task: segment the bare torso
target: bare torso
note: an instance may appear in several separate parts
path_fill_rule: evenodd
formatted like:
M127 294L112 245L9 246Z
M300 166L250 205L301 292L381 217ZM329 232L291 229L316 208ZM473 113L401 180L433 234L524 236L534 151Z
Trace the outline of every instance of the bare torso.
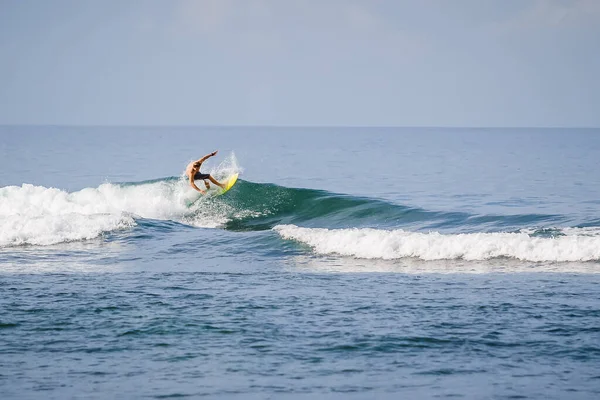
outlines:
M188 164L185 171L186 177L194 176L200 170L200 166L195 167L195 166L197 163L197 161L193 161Z

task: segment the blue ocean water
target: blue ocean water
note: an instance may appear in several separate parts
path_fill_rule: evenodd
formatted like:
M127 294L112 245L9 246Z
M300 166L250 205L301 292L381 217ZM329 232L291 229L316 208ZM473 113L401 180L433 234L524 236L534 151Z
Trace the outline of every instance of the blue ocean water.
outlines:
M597 399L600 395L600 129L324 128L0 127L0 393L3 398L156 398L208 396L212 398L461 398ZM221 179L238 170L241 179L227 195L202 197L181 179L186 163L218 148L219 154L202 168Z

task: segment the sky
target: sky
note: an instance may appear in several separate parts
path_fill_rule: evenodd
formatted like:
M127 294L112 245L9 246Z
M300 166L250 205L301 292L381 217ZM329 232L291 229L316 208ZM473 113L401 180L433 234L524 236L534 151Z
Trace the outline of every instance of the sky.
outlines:
M103 125L218 125L353 126L600 127L600 0L50 0L0 0L0 124Z

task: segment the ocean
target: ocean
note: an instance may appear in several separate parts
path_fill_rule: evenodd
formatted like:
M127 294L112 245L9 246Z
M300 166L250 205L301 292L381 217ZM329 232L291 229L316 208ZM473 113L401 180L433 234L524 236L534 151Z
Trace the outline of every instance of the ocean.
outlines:
M224 399L418 399L441 398L490 399L599 399L600 391L600 129L255 127L118 127L0 126L0 398L9 399L219 398ZM219 179L240 171L240 180L226 195L204 197L189 187L182 175L187 163L217 149L219 153L202 167Z

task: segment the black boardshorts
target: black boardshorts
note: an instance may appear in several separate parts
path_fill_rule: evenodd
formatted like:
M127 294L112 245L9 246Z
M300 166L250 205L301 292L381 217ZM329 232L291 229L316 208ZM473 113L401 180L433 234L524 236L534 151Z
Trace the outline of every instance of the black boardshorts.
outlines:
M194 180L202 180L209 179L210 175L211 174L204 174L198 171L194 176Z

